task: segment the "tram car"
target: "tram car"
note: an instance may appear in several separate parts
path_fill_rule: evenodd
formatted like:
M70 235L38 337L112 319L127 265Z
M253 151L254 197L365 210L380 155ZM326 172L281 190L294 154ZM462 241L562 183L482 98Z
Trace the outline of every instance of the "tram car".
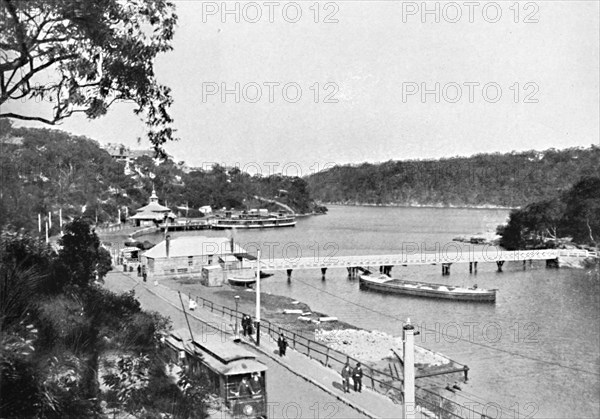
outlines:
M267 419L266 365L257 360L255 355L240 344L235 343L227 336L221 334L213 335L207 334L195 336L193 341L187 329L182 329L171 333L164 341L170 351L171 361L187 371L191 376L204 375L208 380L209 389L215 394L221 397L234 418L252 418Z

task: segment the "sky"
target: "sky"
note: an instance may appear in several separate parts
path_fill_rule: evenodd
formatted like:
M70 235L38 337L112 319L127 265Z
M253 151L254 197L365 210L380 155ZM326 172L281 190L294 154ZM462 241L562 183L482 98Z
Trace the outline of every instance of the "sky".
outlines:
M172 51L158 58L155 69L160 82L173 88L174 103L172 110L179 141L166 145L167 152L190 166L205 167L218 163L264 174L275 172L304 175L337 164L467 156L472 154L600 145L599 106L599 1L508 1L488 2L334 1L211 2L190 0L176 2L179 18ZM90 121L81 116L71 117L58 128L106 143L121 143L134 148L149 148L144 126L127 103L115 106L101 119ZM32 112L49 105L21 102L7 105L6 110ZM43 123L19 123L15 125L42 127Z

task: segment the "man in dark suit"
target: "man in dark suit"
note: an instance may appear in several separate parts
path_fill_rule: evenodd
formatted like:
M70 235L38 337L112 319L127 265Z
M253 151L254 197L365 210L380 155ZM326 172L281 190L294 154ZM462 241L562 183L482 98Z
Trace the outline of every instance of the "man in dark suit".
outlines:
M354 383L354 391L361 392L362 388L362 383L363 371L360 363L357 363L356 366L353 371L352 375Z
M279 353L280 356L285 356L288 343L283 333L281 333L278 339L278 343Z

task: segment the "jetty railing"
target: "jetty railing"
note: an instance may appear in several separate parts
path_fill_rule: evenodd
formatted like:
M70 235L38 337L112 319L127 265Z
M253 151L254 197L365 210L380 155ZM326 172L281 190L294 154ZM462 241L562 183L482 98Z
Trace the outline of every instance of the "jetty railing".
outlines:
M303 257L294 259L280 258L260 260L261 269L268 270L286 270L328 268L344 268L377 266L424 265L440 263L504 262L517 262L529 260L550 260L564 257L584 259L598 257L598 252L579 249L536 249L512 251L504 250L498 247L485 245L481 248L461 249L448 249L442 248L435 252L402 253L391 255L335 256L315 257ZM256 262L250 262L249 266L256 268Z
M268 320L261 319L261 331L266 331L271 339L275 342L281 333L285 335L291 347L296 351L316 361L329 368L340 371L346 363L355 364L361 361L305 336L300 333L290 330ZM485 416L468 406L464 406L456 402L438 394L431 390L416 385L415 401L422 410L423 414L442 419L484 418ZM363 364L363 386L388 397L395 403L403 403L403 378L392 370L389 372L376 369ZM241 322L242 312L216 303L200 296L193 296L197 304L206 310L229 317L231 321ZM456 369L446 373L463 373L465 369ZM190 293L188 298L193 299Z

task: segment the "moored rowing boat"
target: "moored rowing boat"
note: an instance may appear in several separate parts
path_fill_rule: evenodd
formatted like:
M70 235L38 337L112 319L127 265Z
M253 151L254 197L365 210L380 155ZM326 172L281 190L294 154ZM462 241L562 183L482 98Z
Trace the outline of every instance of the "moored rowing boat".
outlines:
M360 275L360 286L363 288L384 292L422 297L448 299L464 301L483 302L495 302L497 289L481 289L476 286L470 288L448 285L396 279L391 278L385 275Z

